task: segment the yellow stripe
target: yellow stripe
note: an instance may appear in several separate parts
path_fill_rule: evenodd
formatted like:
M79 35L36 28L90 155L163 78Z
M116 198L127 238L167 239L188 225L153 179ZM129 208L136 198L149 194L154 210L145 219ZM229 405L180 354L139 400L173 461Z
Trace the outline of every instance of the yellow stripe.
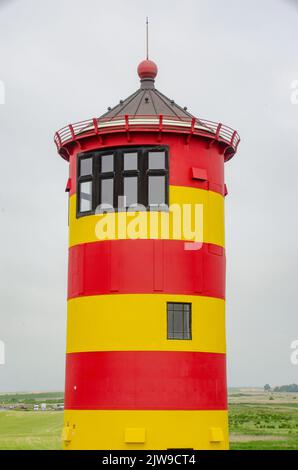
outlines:
M173 213L168 214L159 212L147 212L139 213L139 220L146 221L146 225L143 231L139 234L138 238L153 238L176 239L197 241L224 246L224 198L219 194L214 192L188 187L170 186L170 206L175 205L177 211L182 210L182 205L186 204L190 205L190 210L192 225L190 229L194 231L195 225L194 221L196 208L195 205L199 205L203 209L202 224L197 214L200 227L195 230L196 235L196 239L194 240L194 234L184 229L183 222L177 224ZM92 242L105 239L121 239L132 238L129 232L129 222L133 223L132 219L136 218L137 214L128 216L124 213L120 213L105 215L87 216L76 218L76 193L70 197L70 221L69 242L70 246L76 245L82 243ZM105 235L102 234L101 224L104 216L104 221L108 221L110 232ZM165 223L168 216L169 218L169 234L167 234L163 224ZM183 214L187 215L187 209L183 208ZM113 231L113 218L116 225ZM196 214L200 213L199 207Z
M65 410L64 426L63 436L65 449L91 449L96 450L109 449L158 449L163 450L167 449L222 450L228 448L228 419L226 411L137 411L133 410L123 411L97 410L93 411L79 410Z
M225 300L210 297L160 294L116 294L74 298L68 301L67 352L137 350L182 351L195 351L225 353L226 348L225 341ZM167 340L167 323L166 302L192 302L192 340Z

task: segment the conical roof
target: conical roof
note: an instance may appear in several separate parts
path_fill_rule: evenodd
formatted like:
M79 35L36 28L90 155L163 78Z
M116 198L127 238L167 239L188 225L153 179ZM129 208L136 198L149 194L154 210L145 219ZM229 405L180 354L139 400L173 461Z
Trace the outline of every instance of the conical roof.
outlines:
M118 105L110 109L99 118L114 118L118 116L129 115L129 116L156 115L161 115L170 116L178 118L191 118L195 117L184 108L178 105L171 99L166 96L156 89L154 83L157 72L157 66L152 60L145 60L138 65L138 72L140 79L140 88L124 100L121 100Z
M107 112L98 117L67 125L55 133L55 141L58 151L63 158L69 160L70 151L68 147L75 141L95 135L102 139L103 134L124 131L128 134L146 127L152 131L163 132L169 130L185 134L189 140L192 134L203 136L213 142L217 141L225 144L225 161L229 160L236 152L240 139L237 132L224 124L197 118L187 111L186 107L181 107L155 88L155 78L157 74L157 65L152 61L147 59L141 62L138 67L138 74L140 78L140 88L113 108L108 108Z

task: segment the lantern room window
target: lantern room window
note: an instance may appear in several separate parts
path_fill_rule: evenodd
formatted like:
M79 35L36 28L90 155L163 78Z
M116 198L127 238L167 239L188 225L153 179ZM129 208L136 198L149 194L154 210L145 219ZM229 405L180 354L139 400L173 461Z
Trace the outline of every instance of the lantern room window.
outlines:
M87 181L85 182L81 182L80 185L80 211L84 213L92 210L92 183L91 181Z
M83 215L87 215L92 213L93 203L93 190L94 186L93 181L93 160L90 156L79 158L78 173L79 171L78 186L78 212Z
M159 146L153 147L143 147L120 148L101 151L96 151L80 154L78 158L77 203L77 217L94 214L96 209L100 207L102 211L131 209L136 211L140 205L149 210L165 210L168 205L168 148Z

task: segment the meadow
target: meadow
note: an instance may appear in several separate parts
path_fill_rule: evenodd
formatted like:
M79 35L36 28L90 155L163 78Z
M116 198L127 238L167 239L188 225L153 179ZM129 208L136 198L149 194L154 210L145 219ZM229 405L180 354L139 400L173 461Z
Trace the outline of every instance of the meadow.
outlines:
M229 416L230 438L230 448L237 450L298 450L298 393L290 393L265 392L261 389L255 388L229 389Z
M231 389L229 395L230 448L237 450L245 449L250 450L260 449L269 450L283 449L288 450L298 450L298 394L292 393L266 393L259 389ZM61 393L56 395L48 394L27 394L22 396L22 403L26 403L28 410L18 409L1 409L0 414L0 449L61 449L61 432L63 420L63 412L52 410L33 412L33 403L48 403L48 409L55 400L61 402L62 397ZM16 395L0 395L0 403L14 403L14 407L20 400L20 394Z
M59 411L49 411L41 412L14 410L0 411L0 450L36 450L57 449L61 449L61 433L63 422L63 412Z

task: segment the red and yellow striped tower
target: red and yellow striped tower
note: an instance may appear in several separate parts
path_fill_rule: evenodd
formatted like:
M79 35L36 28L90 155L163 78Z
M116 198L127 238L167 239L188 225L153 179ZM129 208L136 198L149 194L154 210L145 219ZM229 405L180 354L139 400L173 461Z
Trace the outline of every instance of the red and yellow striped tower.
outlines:
M226 386L224 204L226 189L224 182L224 163L234 155L240 139L237 133L224 125L196 118L157 90L154 84L158 69L153 61L145 60L138 67L141 84L138 90L102 116L65 127L56 133L55 140L60 155L69 162L70 173L67 188L69 192L69 259L65 419L63 437L65 449L228 449L227 390ZM200 224L193 229L194 217L201 212ZM187 215L192 217L192 227L187 226ZM169 221L169 230L165 229L164 221Z

